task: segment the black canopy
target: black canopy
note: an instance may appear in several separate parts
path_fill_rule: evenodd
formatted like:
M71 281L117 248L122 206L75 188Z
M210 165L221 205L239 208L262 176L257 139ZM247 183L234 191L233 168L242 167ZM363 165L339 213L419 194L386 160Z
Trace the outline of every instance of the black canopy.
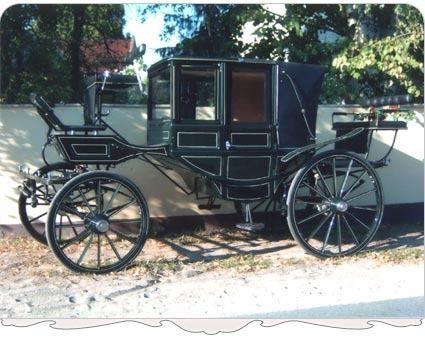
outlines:
M303 146L312 142L315 135L317 111L320 92L323 81L327 68L322 66L287 62L278 62L278 96L277 108L278 116L279 148L294 148Z

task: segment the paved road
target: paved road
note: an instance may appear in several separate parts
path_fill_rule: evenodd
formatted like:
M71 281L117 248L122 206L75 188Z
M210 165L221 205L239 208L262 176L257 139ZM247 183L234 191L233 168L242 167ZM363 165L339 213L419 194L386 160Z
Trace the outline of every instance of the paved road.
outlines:
M0 273L0 317L62 317L119 318L124 316L130 318L214 318L218 317L269 318L279 317L290 318L333 318L337 317L354 318L359 317L376 318L387 317L392 318L401 317L420 318L424 316L424 270L423 263L377 264L367 259L335 265L312 265L301 267L291 267L248 273L239 273L233 270L212 271L203 273L185 271L157 281L148 281L125 274L101 276L66 275L56 274L51 278L31 277L24 275L10 279Z
M409 298L393 299L378 301L367 303L360 303L317 307L308 309L294 310L284 310L280 312L276 312L252 314L248 314L240 316L242 318L255 318L259 319L276 318L283 318L312 319L316 318L320 319L327 318L394 318L402 317L409 318L425 318L425 300L424 296L418 296Z

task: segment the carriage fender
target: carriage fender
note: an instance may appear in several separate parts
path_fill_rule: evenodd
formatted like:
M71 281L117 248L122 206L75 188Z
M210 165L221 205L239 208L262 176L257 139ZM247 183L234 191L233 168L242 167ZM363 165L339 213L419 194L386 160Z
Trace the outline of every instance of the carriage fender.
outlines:
M290 152L286 155L281 158L281 162L285 163L299 155L306 152L314 149L316 151L327 146L327 145L351 138L357 135L365 130L364 128L360 127L353 130L348 133L336 138L317 143L316 143L295 149L295 150Z

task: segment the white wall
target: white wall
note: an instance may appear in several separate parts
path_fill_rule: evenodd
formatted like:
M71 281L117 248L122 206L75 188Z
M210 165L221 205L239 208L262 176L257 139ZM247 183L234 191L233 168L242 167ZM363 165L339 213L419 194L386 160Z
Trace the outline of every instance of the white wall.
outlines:
M0 105L0 185L1 189L0 202L0 224L19 224L17 207L18 187L21 181L17 168L19 163L30 167L34 170L42 165L41 150L48 129L31 105ZM424 170L423 166L424 152L424 127L423 106L415 106L416 120L408 123L408 131L400 131L391 159L392 163L388 167L378 170L384 185L385 200L387 204L424 202ZM223 213L233 213L233 203L223 202L221 210L211 211L199 210L195 198L186 196L176 187L149 165L138 160L132 160L116 167L116 171L128 176L139 185L147 198L152 216L166 216ZM146 144L146 106L110 106L110 116L106 119L116 129L124 135L134 144ZM349 111L356 107L340 107L327 105L319 107L317 128L319 141L334 138L334 133L331 129L331 115L333 111L343 109ZM78 105L57 106L55 110L65 124L77 124L82 122L82 108ZM392 142L391 132L380 132L375 138L371 156L383 154L384 148ZM47 157L53 161L56 156L53 148Z

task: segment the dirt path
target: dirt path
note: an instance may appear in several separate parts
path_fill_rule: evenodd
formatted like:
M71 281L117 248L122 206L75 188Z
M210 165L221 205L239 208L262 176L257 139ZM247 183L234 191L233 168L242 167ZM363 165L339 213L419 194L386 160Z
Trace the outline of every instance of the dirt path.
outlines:
M387 230L368 247L373 252L364 252L354 257L323 261L307 255L294 242L284 235L279 238L254 236L235 231L210 234L199 233L149 240L135 264L124 271L102 276L73 274L57 262L48 249L27 238L5 238L0 241L0 317L38 318L77 317L132 317L136 318L163 317L253 317L294 316L298 317L351 316L423 316L424 275L423 258L423 232L419 229L402 232Z

